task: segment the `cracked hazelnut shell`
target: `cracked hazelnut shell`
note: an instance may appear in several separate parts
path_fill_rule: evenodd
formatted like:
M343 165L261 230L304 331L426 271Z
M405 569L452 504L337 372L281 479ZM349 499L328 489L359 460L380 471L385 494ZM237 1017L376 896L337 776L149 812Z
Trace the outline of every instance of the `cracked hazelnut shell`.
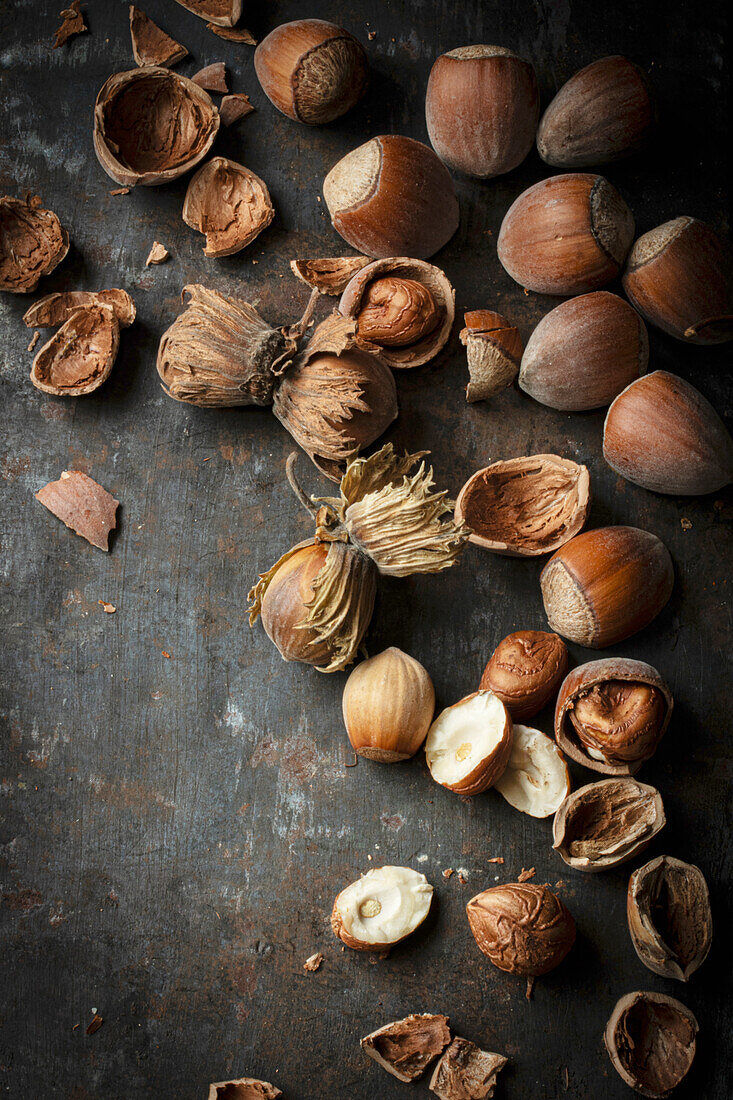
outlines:
M464 313L464 327L460 333L460 340L466 348L470 382L466 389L466 398L469 403L489 399L512 384L517 375L522 354L523 345L519 330L498 313L490 310L474 310Z
M630 878L627 897L627 913L630 935L639 959L653 972L663 977L687 981L707 957L712 942L712 920L707 882L699 868L670 856L662 855L634 871Z
M395 647L391 647L381 653L360 663L350 674L343 690L342 712L350 743L357 755L383 763L393 763L412 757L423 743L431 724L435 709L435 694L432 682L426 670L417 660Z
M268 1082L262 1080L247 1077L223 1082L214 1083L209 1086L208 1100L279 1100L283 1095L282 1091Z
M374 258L399 257L428 258L445 245L459 226L459 206L450 174L432 149L413 139L398 135L377 136L345 155L330 171L324 180L323 193L335 230L354 248Z
M609 778L581 787L569 794L556 813L553 823L553 846L567 865L584 872L595 873L620 865L643 851L667 823L662 800L657 789L627 776Z
M470 927L479 948L499 970L527 977L537 977L547 973L559 965L574 945L576 932L574 919L559 897L551 892L546 885L525 882L504 884L482 891L468 902L467 913Z
M366 1054L400 1081L410 1082L419 1078L431 1062L441 1054L451 1041L448 1017L441 1014L410 1014L402 1019L387 1024L361 1039L360 1044Z
M507 1063L507 1059L499 1054L483 1050L469 1040L456 1036L445 1051L435 1068L429 1084L430 1090L441 1100L489 1100L494 1094L497 1076Z
M714 408L699 391L684 379L659 369L640 378L624 389L612 403L605 420L603 438L603 455L610 467L623 477L651 491L674 495L703 495L724 488L733 478L733 441L725 425Z
M95 305L109 306L113 311L121 328L128 327L134 322L136 315L135 303L127 292L121 289L110 289L96 292L86 291L77 291L57 292L47 295L33 303L23 316L24 323L30 328L57 327L63 325L73 313L80 309Z
M176 2L202 19L223 27L234 27L241 16L243 7L242 0L176 0Z
M223 157L214 157L200 168L192 177L187 187L182 214L184 223L206 235L204 254L211 257L231 256L246 247L273 221L275 213L266 184L254 173L242 165Z
M449 790L461 795L470 796L481 793L493 785L503 772L509 759L512 743L512 720L503 703L491 691L479 690L442 711L429 728L425 744L426 760L433 779Z
M663 1100L681 1083L691 1067L696 1051L697 1020L690 1010L674 998L656 992L638 991L623 996L616 1004L604 1032L604 1041L613 1066L626 1084L640 1094L653 1100Z
M522 630L508 635L496 647L483 672L479 688L492 690L506 707L515 722L531 718L554 698L567 671L568 655L566 646L557 634L538 631Z
M54 213L41 207L40 200L29 196L25 201L4 195L0 200L0 291L15 293L29 293L35 290L41 277L49 274L62 262L69 250L69 236Z
M106 381L113 367L119 346L120 326L112 308L99 304L94 304L73 312L49 341L39 350L34 359L30 375L33 385L43 392L57 396L74 397L85 395L95 391Z
M298 259L290 261L290 266L295 276L307 285L325 295L340 296L357 273L371 262L367 256L349 256L347 257L328 257L312 259Z
M156 25L145 12L131 4L129 8L129 17L133 57L138 66L154 65L171 67L188 55L188 50Z
M571 296L596 290L612 280L620 271L633 240L634 228L633 215L619 193L603 176L587 173L569 173L540 181L521 194L507 211L500 229L497 246L499 260L512 279L527 290L550 295Z
M407 867L385 866L372 869L345 889L336 897L331 917L332 931L345 945L356 950L383 952L400 942L415 931L427 917L432 902L433 888L423 874Z

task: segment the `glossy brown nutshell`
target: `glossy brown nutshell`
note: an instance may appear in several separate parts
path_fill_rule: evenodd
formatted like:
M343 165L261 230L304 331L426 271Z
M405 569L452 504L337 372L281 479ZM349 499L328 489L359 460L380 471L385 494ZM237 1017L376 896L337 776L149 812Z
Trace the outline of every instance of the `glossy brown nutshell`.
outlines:
M214 1083L209 1086L208 1100L279 1100L283 1095L282 1091L268 1082L262 1080L246 1077L223 1082Z
M364 48L350 33L331 23L318 19L303 19L279 25L257 45L254 61L257 76L264 91L276 108L291 119L310 124L328 123L350 110L362 98L368 83L368 64Z
M681 1083L691 1067L696 1051L697 1020L688 1008L674 998L655 992L638 991L626 995L618 1001L606 1026L604 1040L611 1062L625 1083L641 1095L656 1100L663 1100Z
M444 1014L410 1014L402 1019L387 1024L361 1039L360 1044L363 1051L396 1078L404 1082L410 1082L418 1079L433 1060L441 1054L451 1041L448 1018Z
M699 868L670 856L662 855L639 868L631 875L627 898L627 913L630 934L638 957L651 971L664 977L687 981L707 957L712 939L712 920L707 882Z
M648 321L677 339L696 344L718 344L733 339L733 260L729 247L708 224L684 215L663 224L641 236L631 249L623 276L623 287L631 302Z
M626 387L646 371L649 357L647 332L643 320L625 300L606 291L598 291L565 301L545 315L532 333L522 357L519 379L520 388L543 405L564 411L582 411L606 406Z
M431 143L440 157L452 169L477 178L488 178L511 171L523 161L533 145L539 112L539 98L535 73L532 64L501 46L471 45L454 49L439 57L432 66L426 96L426 122Z
M307 285L325 295L338 296L342 294L355 275L371 262L367 256L349 256L347 257L328 257L308 259L298 259L290 261L291 270L295 276Z
M545 163L562 168L580 168L612 162L626 157L644 146L654 125L656 112L649 80L641 69L623 56L616 55L599 59L576 73L562 86L543 114L537 133L537 149Z
M571 296L595 290L612 280L620 271L633 240L634 220L630 210L615 188L601 176L584 173L572 173L552 177L533 185L516 199L502 221L497 246L499 260L510 276L525 289L550 295Z
M595 529L578 535L555 553L545 566L540 577L543 600L549 624L559 634L578 644L597 649L617 644L647 626L659 613L669 600L674 582L674 572L671 558L665 545L652 533L634 527L619 526Z
M395 647L390 648L360 663L351 673L344 688L342 703L343 716L350 743L357 755L383 763L399 762L415 754L423 743L432 722L435 708L435 694L432 682L426 670L417 660Z
M182 214L183 222L206 235L205 255L215 257L228 256L240 251L252 242L273 220L275 213L267 186L257 175L242 165L222 157L214 157L197 171L188 184Z
M538 713L555 695L566 672L568 664L568 653L565 645L558 635L539 631L524 630L510 634L499 643L486 666L481 679L480 688L492 690L505 705L514 722L522 722Z
M205 20L222 27L234 27L242 13L242 0L176 0L180 5Z
M504 1056L481 1049L469 1040L456 1036L443 1054L435 1068L429 1084L430 1090L441 1100L486 1100L493 1096L498 1073L506 1066L507 1060Z
M3 195L0 199L0 291L15 293L29 293L35 290L41 277L51 273L66 256L69 248L69 236L53 212L41 207L40 199L29 196L25 201Z
M562 751L572 759L595 771L611 775L633 775L645 760L652 756L668 726L673 708L673 699L669 688L655 668L641 661L614 657L605 658L578 666L567 675L559 691L555 714L555 737Z
M481 951L500 969L515 974L530 977L542 976L560 964L574 944L576 932L574 919L561 900L544 885L526 882L502 884L479 893L467 904L467 914L471 930Z
M479 546L501 554L520 557L537 556L555 551L575 536L585 523L590 506L590 478L586 467L556 455L534 455L496 462L473 475L462 488L456 502L456 515L471 528L470 541Z
M40 350L35 357L30 375L33 385L39 390L57 396L75 397L91 393L104 383L111 372L119 346L120 327L114 311L106 305L94 304L73 312L54 335Z
M595 873L620 865L644 850L665 825L666 820L661 796L655 788L628 777L605 779L582 787L569 794L556 813L553 823L553 845L567 865L581 871Z
M718 413L696 388L682 378L664 371L656 371L635 381L619 394L609 409L604 426L603 453L608 464L623 477L652 491L675 495L703 495L721 489L733 479L733 441Z
M324 180L323 193L335 229L352 247L371 257L411 257L425 260L443 247L456 231L459 221L459 208L450 174L431 148L408 137L389 135L376 137L347 154L333 167Z
M487 400L512 384L518 373L523 347L519 330L497 312L489 310L475 310L464 313L464 327L459 336L467 351L467 361L470 380L466 390L466 398L468 402Z

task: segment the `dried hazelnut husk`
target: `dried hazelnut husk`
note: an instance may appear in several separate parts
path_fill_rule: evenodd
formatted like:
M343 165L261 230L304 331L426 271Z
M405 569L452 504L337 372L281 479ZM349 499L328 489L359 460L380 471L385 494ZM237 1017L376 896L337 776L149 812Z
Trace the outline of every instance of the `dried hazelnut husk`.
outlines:
M214 142L220 123L218 111L208 93L190 80L163 67L146 66L110 76L98 93L94 114L94 147L101 166L110 177L123 186L133 187L139 184L149 186L163 184L179 177L203 160Z
M182 214L184 223L206 235L204 254L211 257L229 256L240 251L248 245L272 222L275 213L267 186L257 175L242 165L222 157L213 157L194 174L187 187Z
M498 644L486 666L481 679L480 688L492 690L504 704L514 721L523 721L537 714L556 694L568 668L568 655L566 645L557 634L538 631L521 630L508 635Z
M673 699L669 688L655 668L643 662L625 658L603 658L577 667L568 674L560 688L555 714L555 736L558 744L570 758L595 771L612 775L633 775L645 760L653 755L669 723L673 708Z
M498 1073L506 1066L507 1060L504 1056L483 1050L468 1040L456 1036L443 1054L435 1068L429 1084L430 1090L441 1100L488 1100L493 1096Z
M495 783L495 787L514 808L536 818L544 818L554 814L570 792L571 787L570 778L566 762L556 743L540 731L517 723L513 727L512 749L507 765L502 775Z
M626 995L617 1002L605 1029L604 1040L612 1064L625 1083L638 1093L653 1100L663 1100L679 1085L687 1074L695 1057L698 1023L692 1012L677 1000L663 994L646 991L638 991Z
M208 1100L279 1100L283 1095L282 1091L268 1082L248 1077L222 1082L214 1083L209 1086ZM185 3L186 8L192 6Z
M569 795L558 810L553 823L553 846L568 865L584 872L598 872L620 865L644 850L664 826L666 821L662 799L657 789L629 777L607 778L578 789Z
M456 504L456 512L471 530L470 542L502 555L518 557L536 556L556 551L576 535L585 524L590 507L590 477L587 467L551 454L540 454L496 462L472 475L460 491Z
M423 261L402 257L392 257L374 261L361 269L349 282L339 302L339 311L345 316L356 319L359 337L378 347L380 356L394 369L417 367L431 361L446 344L450 336L455 314L454 302L455 292L445 275L440 269Z
M574 919L561 900L545 885L519 882L503 884L483 891L468 902L467 913L470 927L479 948L497 968L510 973L528 977L536 977L547 973L559 965L574 945L576 933Z
M146 13L130 4L129 11L130 28L134 60L138 66L155 65L166 67L171 67L188 55L188 50L157 26Z
M40 206L40 200L29 195L25 201L7 196L0 197L0 290L12 293L29 293L35 290L40 279L54 270L67 255L69 248L69 236L54 213Z
M371 262L367 256L349 256L347 257L328 257L312 259L297 259L290 262L291 269L297 278L313 289L317 289L321 294L340 296L357 273Z
M99 388L106 380L112 370L119 346L120 327L115 313L111 307L99 303L73 311L54 336L39 350L34 359L30 375L33 385L41 391L58 396L74 397L88 394Z
M502 702L491 691L479 690L442 711L429 728L425 745L426 760L433 779L448 789L463 796L471 796L485 791L495 783L507 767L512 745L512 720Z
M425 668L411 656L393 646L360 664L351 672L344 688L342 706L344 721L351 745L357 754L368 759L384 763L398 762L414 755L423 743L433 718L435 707L435 694L432 682Z
M408 867L386 866L372 869L339 893L335 900L331 917L331 925L335 935L348 947L357 950L382 952L397 944L415 931L427 917L432 902L433 888L424 875Z
M242 0L176 0L179 4L202 19L221 27L234 27L242 13Z
M464 314L464 328L460 333L460 338L467 351L467 360L470 380L466 390L466 398L468 402L487 400L512 384L518 374L523 346L519 330L513 326L500 314L490 310L474 310Z
M441 1054L451 1041L448 1018L441 1014L411 1014L404 1018L387 1024L361 1039L360 1044L365 1053L396 1078L404 1082L410 1082L419 1078L431 1062Z
M249 593L251 626L261 613L265 629L285 660L296 660L317 665L321 671L333 672L352 663L372 617L378 573L395 576L440 572L454 563L465 541L467 531L453 521L451 505L444 493L432 493L432 468L426 468L421 454L398 457L389 443L372 456L350 461L340 484L340 497L311 499L300 488L293 471L295 454L288 460L288 478L299 500L314 516L317 526L314 540L294 547L263 575Z
M128 293L121 289L110 289L96 292L86 291L72 291L52 293L34 302L23 316L24 323L30 328L58 327L63 324L72 314L80 309L95 305L107 306L112 309L121 328L128 327L134 322L136 315L135 303Z
M662 855L633 872L630 879L627 898L627 912L630 934L638 957L653 973L686 982L706 959L712 942L712 920L707 882L699 868L670 856Z

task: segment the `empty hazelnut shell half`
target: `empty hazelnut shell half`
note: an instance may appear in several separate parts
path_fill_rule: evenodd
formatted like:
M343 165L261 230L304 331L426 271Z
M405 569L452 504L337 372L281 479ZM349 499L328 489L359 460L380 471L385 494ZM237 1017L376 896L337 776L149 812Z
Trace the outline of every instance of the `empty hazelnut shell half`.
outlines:
M503 884L483 891L470 900L467 906L467 914L470 927L479 948L497 968L510 973L530 977L541 976L558 966L569 952L575 942L576 932L574 919L561 900L544 885L526 882Z
M451 1041L448 1017L441 1014L410 1014L402 1019L387 1024L361 1039L360 1044L365 1053L400 1081L410 1082L420 1078L430 1063L441 1054Z
M620 865L644 850L664 826L666 821L662 799L657 789L629 777L606 778L582 787L569 794L556 813L553 823L553 845L567 865L581 871L595 873Z
M467 360L470 380L466 390L466 398L468 402L487 400L512 384L518 373L523 347L519 330L498 313L490 310L475 310L464 313L464 327L459 336L467 351Z
M218 132L220 121L218 111L208 93L190 80L163 67L147 66L110 76L98 93L94 114L94 148L101 166L110 177L123 186L158 185L174 180L198 164L208 153Z
M69 236L54 213L40 206L40 200L30 196L25 201L4 195L0 200L0 291L15 293L29 293L35 290L41 277L51 273L66 256L69 249Z
M604 1040L612 1064L625 1083L641 1095L656 1100L668 1097L687 1075L696 1054L697 1020L688 1008L675 999L660 993L637 991L626 995L617 1002L605 1029Z
M545 818L554 814L571 791L571 782L566 762L556 743L539 730L515 723L513 727L513 741L511 753L506 769L495 784L496 789L514 808L535 818Z
M283 1095L282 1091L268 1082L258 1079L247 1077L222 1082L212 1083L209 1087L208 1100L279 1100ZM193 7L186 3L185 7Z
M434 1070L429 1085L430 1090L441 1100L485 1100L493 1096L498 1073L506 1066L507 1060L503 1055L483 1050L469 1040L456 1036L442 1055Z
M442 711L432 724L428 732L425 747L427 763L433 779L448 789L462 795L473 795L483 792L493 785L503 772L509 759L512 743L512 720L502 702L491 691L479 690Z
M77 291L57 292L47 295L33 303L23 316L24 323L30 328L59 327L77 310L93 305L102 305L110 307L114 312L120 327L128 327L134 322L136 315L135 303L127 292L121 289L111 289L94 292L88 291Z
M433 888L423 874L406 867L386 866L372 869L342 891L335 900L331 918L333 932L347 946L357 950L382 951L389 949L415 931L427 916L432 902Z
M643 662L626 658L608 657L578 666L567 675L559 691L555 714L555 737L562 751L572 759L597 772L612 775L632 775L654 753L669 723L673 708L673 698L669 688L655 668Z
M471 528L470 541L476 545L507 556L530 557L553 552L573 538L585 524L590 506L590 477L586 467L553 454L541 454L499 461L473 474L460 491L456 502L455 515Z
M229 27L234 27L242 13L242 0L176 0L179 4L201 18L218 26Z
M240 251L252 242L272 221L275 213L267 186L257 175L242 165L222 157L214 157L195 173L188 184L182 214L184 222L206 236L205 255L213 257L228 256Z
M604 424L603 453L608 464L623 477L651 491L675 495L703 495L724 488L733 478L733 440L715 409L697 389L680 377L661 370L639 378L624 389L611 404Z
M91 393L104 383L112 370L119 346L120 326L112 308L99 304L94 304L73 312L49 341L39 350L34 359L30 376L34 386L41 391L57 396L75 397Z
M661 976L686 982L706 959L712 940L712 919L707 884L700 868L663 854L634 871L630 879L627 897L627 914L630 933L638 958L652 971Z
M602 176L585 173L570 173L549 178L534 185L520 195L506 213L500 229L497 246L499 260L510 276L525 289L550 295L570 296L596 290L613 279L620 271L633 240L634 220L630 210L615 188Z
M557 634L538 631L522 630L508 635L496 647L483 672L479 688L492 690L504 704L514 721L523 721L535 715L555 697L568 667L567 647Z
M449 339L455 315L455 292L442 270L428 263L404 257L392 257L373 261L355 274L344 290L339 303L339 310L344 316L357 319L358 336L378 346L380 357L393 369L411 368L425 364L436 356Z

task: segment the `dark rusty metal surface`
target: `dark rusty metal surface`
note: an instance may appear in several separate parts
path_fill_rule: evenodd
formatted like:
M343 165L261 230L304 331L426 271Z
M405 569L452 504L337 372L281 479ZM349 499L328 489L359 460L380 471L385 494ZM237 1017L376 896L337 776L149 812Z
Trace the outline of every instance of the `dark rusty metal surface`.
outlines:
M3 622L0 799L0 1092L30 1100L200 1100L210 1081L248 1073L277 1082L290 1100L398 1098L408 1091L360 1053L359 1036L408 1011L448 1012L457 1032L509 1057L496 1096L526 1100L569 1097L620 1100L630 1094L610 1066L600 1036L617 997L635 988L662 990L688 1003L700 1021L699 1055L679 1098L731 1096L726 816L729 777L730 495L691 500L659 497L617 479L600 457L602 413L569 416L544 409L513 389L486 405L465 405L466 362L456 337L439 363L398 377L401 417L387 437L403 448L432 448L438 483L455 492L475 468L497 458L551 450L589 464L595 494L590 524L631 523L657 532L672 550L677 578L671 602L653 625L615 651L651 661L670 682L677 702L672 727L642 777L662 790L669 824L652 849L699 863L710 884L717 933L710 958L687 987L653 976L636 959L625 924L625 888L632 865L595 877L574 873L551 851L550 824L517 814L494 792L465 802L433 784L421 759L390 767L350 762L339 710L344 677L284 664L263 633L245 624L246 593L256 574L309 532L309 521L285 486L284 463L293 443L268 410L203 411L176 404L162 395L154 365L158 338L178 312L182 284L195 281L248 296L272 322L298 318L308 292L289 275L289 258L341 252L319 197L322 177L340 155L372 134L398 131L425 140L422 95L436 53L474 40L506 44L534 60L545 100L581 64L620 51L652 70L664 123L652 150L606 172L632 205L640 232L681 213L696 214L725 230L728 79L724 6L714 3L404 0L250 4L244 19L259 38L279 22L307 13L341 21L368 45L374 77L367 99L343 121L315 130L278 116L257 86L250 48L222 42L173 0L143 0L145 10L192 51L181 73L224 58L235 90L249 93L258 111L219 138L215 151L240 159L267 181L278 213L275 222L245 253L218 262L202 256L202 239L179 220L186 180L116 198L91 149L91 105L106 76L132 66L125 2L83 2L91 32L51 52L60 0L6 0L1 5L0 191L38 192L72 233L72 253L39 290L124 286L135 296L139 312L108 383L91 397L58 401L32 389L22 314L30 299L2 296L1 600ZM469 548L459 566L443 576L382 582L369 650L396 644L424 661L444 706L474 689L490 650L510 629L544 626L537 562L503 559ZM528 1004L523 983L492 968L476 950L463 905L478 889L514 878L525 866L559 889L578 921L578 944L564 965L538 983ZM549 173L534 154L510 176L486 184L460 180L461 229L437 259L456 286L459 309L490 306L517 320L525 337L553 301L523 294L498 265L494 243L503 212L524 187ZM328 928L333 896L361 872L383 862L410 863L435 883L438 901L426 927L384 961L341 949ZM86 471L122 501L120 525L108 557L88 546L37 505L32 493L67 467ZM651 332L651 363L688 377L725 413L731 413L730 348L690 348ZM172 251L167 265L144 268L154 238ZM307 975L301 965L317 949L326 956L319 972ZM95 1008L105 1021L94 1035L85 1034ZM464 867L467 884L440 872ZM310 489L325 487L303 464ZM593 656L571 646L575 662Z

